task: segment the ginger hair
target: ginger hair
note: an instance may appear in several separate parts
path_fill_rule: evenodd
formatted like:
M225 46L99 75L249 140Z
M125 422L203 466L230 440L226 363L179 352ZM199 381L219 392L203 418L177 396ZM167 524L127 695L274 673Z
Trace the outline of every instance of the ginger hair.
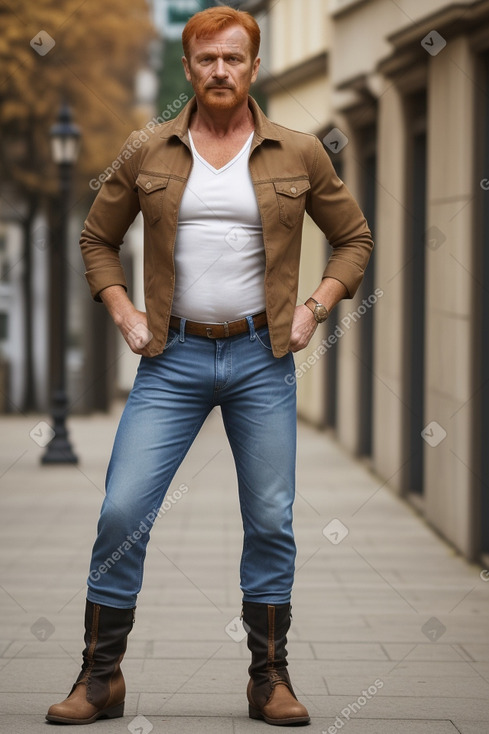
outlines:
M189 20L185 26L182 35L182 43L185 57L189 60L190 42L194 37L199 38L209 37L222 30L234 25L238 25L242 27L248 35L250 42L250 49L253 60L258 56L260 41L260 29L254 17L245 11L239 11L227 6L215 6L196 13Z

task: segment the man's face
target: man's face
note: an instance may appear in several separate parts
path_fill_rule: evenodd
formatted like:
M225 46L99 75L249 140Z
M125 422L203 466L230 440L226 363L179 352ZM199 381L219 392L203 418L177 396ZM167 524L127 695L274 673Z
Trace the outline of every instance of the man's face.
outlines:
M244 29L237 24L206 38L193 38L190 43L189 58L182 57L187 79L193 86L197 99L208 107L218 110L231 109L237 106L247 98L250 85L256 80L260 60L251 58L249 37Z

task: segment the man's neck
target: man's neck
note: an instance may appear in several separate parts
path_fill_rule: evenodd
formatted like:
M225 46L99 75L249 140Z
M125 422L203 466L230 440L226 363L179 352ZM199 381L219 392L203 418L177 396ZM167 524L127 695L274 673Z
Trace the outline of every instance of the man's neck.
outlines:
M223 109L209 108L205 106L197 100L197 107L192 117L189 125L192 133L199 133L208 134L218 138L225 138L241 132L251 132L254 128L254 124L253 115L248 105L248 101L246 99L240 106L232 109Z

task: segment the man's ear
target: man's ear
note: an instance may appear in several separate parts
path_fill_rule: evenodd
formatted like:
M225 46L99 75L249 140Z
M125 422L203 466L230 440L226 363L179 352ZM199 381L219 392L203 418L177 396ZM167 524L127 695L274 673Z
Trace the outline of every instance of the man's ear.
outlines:
M184 70L187 81L191 82L191 78L188 60L184 55L182 59Z
M257 77L261 60L257 57L253 63L253 65L251 83L254 83Z

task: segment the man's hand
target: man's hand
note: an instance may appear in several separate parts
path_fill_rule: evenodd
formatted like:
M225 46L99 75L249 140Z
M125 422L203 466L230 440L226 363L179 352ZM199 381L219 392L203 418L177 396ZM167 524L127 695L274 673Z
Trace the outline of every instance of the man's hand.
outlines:
M125 289L121 286L110 286L102 291L100 295L112 318L131 350L136 354L144 356L150 356L146 346L152 338L152 335L148 328L147 318L146 313L137 310L127 295Z
M290 352L296 352L305 348L308 344L316 329L317 325L313 312L306 305L300 305L295 308L293 319L289 347ZM319 303L324 304L329 313L337 303L348 295L347 290L343 283L334 278L328 276L323 278L321 283L311 296Z
M131 350L136 354L144 356L149 356L149 352L145 348L151 339L152 335L148 328L146 313L135 309L132 313L128 315L122 320L117 325L121 333Z
M300 305L295 308L293 319L289 347L290 352L297 352L303 349L307 346L317 327L317 323L311 310L306 305Z

